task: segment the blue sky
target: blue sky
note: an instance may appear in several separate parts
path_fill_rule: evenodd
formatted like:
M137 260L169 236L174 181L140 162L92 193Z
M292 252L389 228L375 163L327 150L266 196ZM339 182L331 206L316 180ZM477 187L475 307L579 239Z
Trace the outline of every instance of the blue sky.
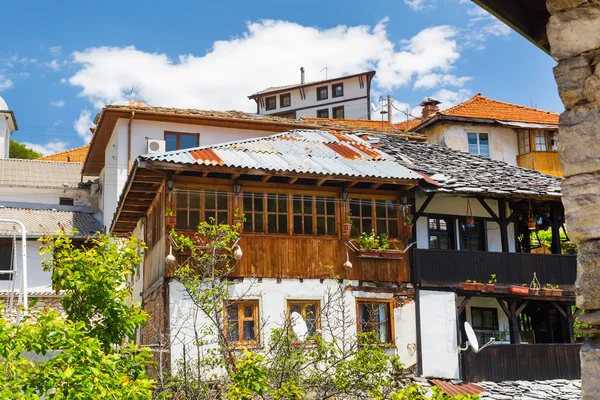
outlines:
M375 3L351 0L287 2L275 1L231 1L226 3L191 1L45 1L7 0L3 6L3 39L0 48L0 94L15 113L20 128L12 138L34 145L45 153L80 146L88 140L91 121L103 104L129 99L129 93L134 86L134 98L155 105L197 108L254 110L254 104L246 96L265 87L293 83L299 80L299 66L307 68L307 80L325 78L321 68L327 67L329 77L377 68L373 96L392 94L397 109L413 109L424 97L435 96L449 106L480 92L487 97L558 112L562 111L551 70L555 63L551 58L466 0L381 0Z

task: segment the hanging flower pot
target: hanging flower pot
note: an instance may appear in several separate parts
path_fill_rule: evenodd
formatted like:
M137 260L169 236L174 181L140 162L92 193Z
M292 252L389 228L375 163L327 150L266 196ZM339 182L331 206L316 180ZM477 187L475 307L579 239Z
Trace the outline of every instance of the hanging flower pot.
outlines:
M349 223L347 222L342 224L342 236L347 237L349 238L352 227L352 223Z
M470 204L470 201L467 197L467 208L465 218L465 225L467 229L470 229L475 227L475 222L474 218Z
M532 231L536 229L537 225L537 223L534 218L530 218L527 223L528 229Z
M474 228L475 226L475 221L473 217L467 217L466 220L466 227L469 228Z

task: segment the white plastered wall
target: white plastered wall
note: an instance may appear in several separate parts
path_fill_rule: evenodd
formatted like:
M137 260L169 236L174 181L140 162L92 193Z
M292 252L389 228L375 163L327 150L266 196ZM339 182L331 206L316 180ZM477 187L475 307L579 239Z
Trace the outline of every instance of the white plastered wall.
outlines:
M459 379L459 365L457 341L456 302L456 296L454 292L432 291L419 290L419 294L421 345L422 369L422 376L455 379Z
M52 290L51 273L43 271L42 264L42 260L49 256L42 256L39 252L41 245L42 244L34 239L27 240L27 246L26 250L27 254L27 262L28 280L27 284L28 292L51 292ZM17 247L17 265L16 267L20 275L23 267L22 262L22 256L21 241L18 237L20 231L17 231L17 239L16 243ZM0 283L0 291L8 291L10 287L10 281L6 280L2 280ZM15 282L15 293L18 293L20 278L19 276Z
M231 298L257 299L259 303L259 316L265 327L261 331L261 343L269 343L271 329L279 327L283 324L286 314L287 300L319 300L322 306L329 293L335 293L338 286L337 281L331 280L305 279L301 282L296 279L286 279L278 283L276 279L264 279L259 283L256 279L246 278L240 283L236 283L230 288ZM203 326L210 326L209 322L197 309L189 298L182 284L177 280L170 282L169 293L171 348L171 361L173 366L177 366L177 360L182 360L184 345L188 355L196 354L196 348L191 345L194 338L194 325L198 330ZM388 351L398 354L405 366L409 367L417 363L415 312L414 302L393 309L394 323L394 336L396 348ZM356 336L356 298L367 298L391 299L393 294L352 291L344 290L343 297L345 308L352 321L346 331L349 339L354 340ZM323 329L323 339L332 340L327 329ZM206 347L200 351L207 351Z
M489 308L493 308L497 310L499 329L499 331L506 333L506 340L510 343L510 336L509 332L510 326L509 320L495 298L485 297L472 297L465 308L466 316L466 321L472 324L472 314L471 309L472 307ZM457 307L464 300L464 296L457 296ZM479 344L483 346L483 343Z

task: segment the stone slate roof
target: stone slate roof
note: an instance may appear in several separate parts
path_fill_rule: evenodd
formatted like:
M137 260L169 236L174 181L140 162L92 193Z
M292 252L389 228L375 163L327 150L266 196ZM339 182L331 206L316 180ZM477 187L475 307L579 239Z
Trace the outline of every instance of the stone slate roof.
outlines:
M13 219L18 220L24 223L27 231L27 236L35 238L43 236L49 233L53 233L63 227L67 233L71 233L72 228L77 229L79 233L72 236L81 237L94 234L101 229L101 225L94 217L92 213L70 211L44 210L4 207L0 206L0 219ZM15 231L13 228L14 224L0 222L0 237L12 237L15 232L19 235L19 230Z
M82 163L76 162L64 162L14 159L0 159L0 187L7 187L48 188L72 189L89 186L88 177L84 177L84 183L81 182L81 175Z
M441 192L450 192L468 194L484 194L498 196L515 196L530 197L534 196L557 197L561 196L560 185L563 179L535 171L522 168L505 163L469 153L451 149L444 146L411 141L386 135L368 135L372 139L378 141L381 151L394 156L396 161L408 168L425 174L435 181L438 186L431 189Z
M555 380L535 381L522 381L484 382L477 383L487 390L479 395L481 400L520 399L553 400L580 400L582 395L581 390L581 380L553 379Z

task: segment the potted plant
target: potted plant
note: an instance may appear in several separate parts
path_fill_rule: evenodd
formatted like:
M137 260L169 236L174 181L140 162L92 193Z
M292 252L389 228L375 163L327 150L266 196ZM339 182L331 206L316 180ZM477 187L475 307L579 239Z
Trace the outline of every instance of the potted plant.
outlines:
M563 292L563 289L560 289L558 284L553 286L552 295L555 296L562 296Z
M480 283L475 280L467 280L464 282L462 282L462 286L464 290L475 291L482 291L484 287L484 283Z
M532 295L538 295L539 293L539 285L537 282L533 281L532 281L529 288L529 294Z
M408 236L412 236L413 224L413 216L409 214L407 214L404 219L406 232Z
M352 213L350 208L349 207L346 211L345 216L345 221L342 226L342 236L345 237L349 237L350 235L351 230L353 221L352 218Z
M402 259L403 253L398 247L398 240L390 239L384 234L380 234L380 243L379 248L381 252L381 256L384 258L393 259Z
M176 218L173 213L173 211L169 208L167 207L165 211L166 223L167 226L170 227L174 227L176 224Z
M544 287L542 288L541 289L541 295L544 296L552 296L553 294L553 287L550 283L546 283Z
M509 286L508 290L509 292L510 293L520 295L527 295L529 292L529 287L525 284L521 285L523 286L513 285Z
M529 230L533 230L532 231L536 229L537 223L535 219L536 218L530 217L528 220L527 225Z
M491 274L487 284L486 285L486 291L489 292L494 292L495 285L497 282L497 275L495 274Z
M360 234L357 240L359 247L359 254L363 256L378 257L380 254L379 245L380 247L379 238L375 234L374 230L369 234L364 232Z

